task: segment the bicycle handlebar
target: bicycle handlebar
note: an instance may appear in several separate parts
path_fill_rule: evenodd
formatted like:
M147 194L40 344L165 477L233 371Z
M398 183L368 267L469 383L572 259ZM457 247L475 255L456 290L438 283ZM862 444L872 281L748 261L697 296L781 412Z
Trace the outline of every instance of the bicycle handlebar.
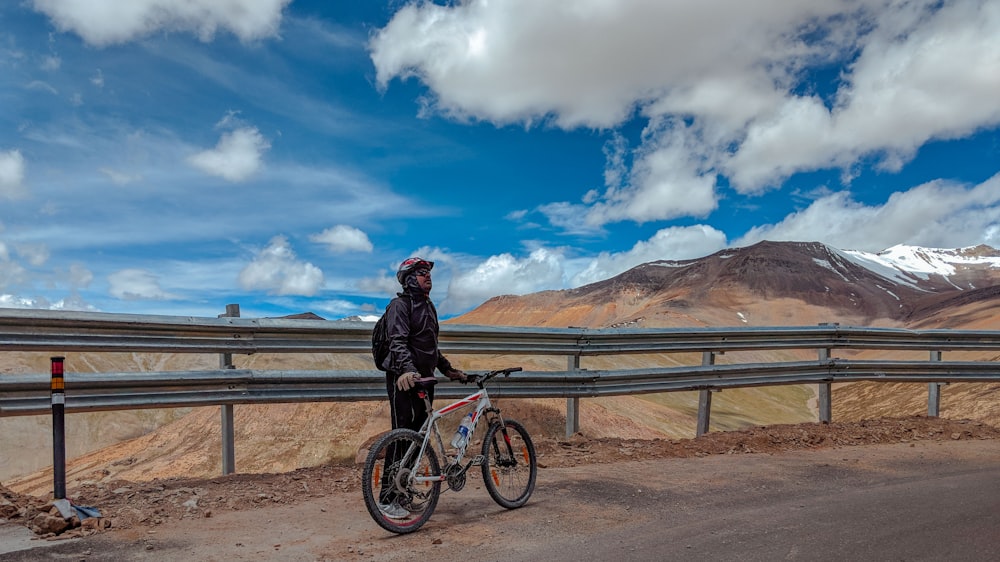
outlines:
M500 375L508 376L512 373L522 371L522 367L509 367L507 368L491 371L480 374L468 374L466 382L470 382L478 384L484 383L490 379ZM437 384L438 380L435 376L419 378L414 380L415 384L428 386Z
M514 372L522 371L522 367L510 367L508 368L491 371L477 375L468 375L468 382L472 382L481 385L488 380L500 375L508 376Z

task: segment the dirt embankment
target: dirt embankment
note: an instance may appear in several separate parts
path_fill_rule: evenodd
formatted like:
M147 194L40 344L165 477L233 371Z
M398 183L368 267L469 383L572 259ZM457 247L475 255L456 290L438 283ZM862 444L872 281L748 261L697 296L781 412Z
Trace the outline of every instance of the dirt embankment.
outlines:
M539 462L543 469L648 459L753 454L862 445L933 441L1000 439L1000 429L980 422L915 416L848 422L777 425L734 431L710 433L694 439L647 439L591 438L578 434L568 439L536 438ZM173 478L144 481L117 480L71 487L67 492L74 505L93 506L101 510L102 520L60 533L59 538L89 535L107 530L154 528L172 521L209 518L218 513L253 510L278 505L294 506L298 502L359 490L360 466L352 465L327 465L274 474L241 474L212 478ZM39 518L53 510L50 500L20 494L0 485L0 517L32 527ZM39 527L36 532L51 538L56 535Z

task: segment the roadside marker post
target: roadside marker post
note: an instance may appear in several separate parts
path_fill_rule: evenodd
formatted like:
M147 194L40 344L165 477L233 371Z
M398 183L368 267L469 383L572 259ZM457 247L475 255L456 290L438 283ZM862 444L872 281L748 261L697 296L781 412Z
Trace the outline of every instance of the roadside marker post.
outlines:
M51 357L51 382L50 386L53 427L53 448L54 458L53 462L54 494L54 499L65 499L66 495L65 416L65 393L64 370L64 357Z

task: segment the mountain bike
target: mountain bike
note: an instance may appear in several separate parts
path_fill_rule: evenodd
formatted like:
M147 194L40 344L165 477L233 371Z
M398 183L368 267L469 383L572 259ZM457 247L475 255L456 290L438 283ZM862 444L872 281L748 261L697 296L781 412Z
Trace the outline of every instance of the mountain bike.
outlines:
M533 492L537 471L536 451L528 433L521 423L501 416L500 409L491 403L485 384L496 376L521 371L519 366L478 374L469 374L467 382L478 385L477 392L434 411L426 389L437 382L433 377L418 379L416 389L427 408L428 418L419 431L401 428L388 431L372 445L363 469L362 486L366 508L377 524L389 531L401 534L415 531L428 521L436 507L443 483L452 491L460 491L465 485L468 470L475 465L481 467L484 484L492 499L505 508L512 509L524 506ZM446 450L438 425L442 418L473 406L465 423L469 431L467 441ZM465 458L480 420L485 418L486 431L479 454Z

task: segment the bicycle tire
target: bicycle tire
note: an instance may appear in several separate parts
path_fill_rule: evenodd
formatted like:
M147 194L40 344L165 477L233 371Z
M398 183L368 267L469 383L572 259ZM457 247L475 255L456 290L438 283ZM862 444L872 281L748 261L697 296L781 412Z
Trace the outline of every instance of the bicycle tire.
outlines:
M514 420L504 419L503 426L498 422L492 424L485 436L482 449L483 460L482 470L485 487L494 501L505 508L512 509L523 506L529 499L534 489L537 472L537 461L535 448L529 434L521 424Z
M431 516L436 506L440 493L441 482L414 484L404 484L405 475L415 470L423 476L439 476L441 472L436 453L431 446L425 450L420 467L411 466L423 442L423 437L416 431L400 428L389 431L373 443L366 460L362 476L362 489L365 505L370 515L377 524L388 531L399 534L411 533L419 529ZM380 500L388 495L393 497L384 503L395 502L410 514L402 518L391 518L379 508ZM386 462L386 457L392 455L393 448L401 452L401 460L390 463Z

